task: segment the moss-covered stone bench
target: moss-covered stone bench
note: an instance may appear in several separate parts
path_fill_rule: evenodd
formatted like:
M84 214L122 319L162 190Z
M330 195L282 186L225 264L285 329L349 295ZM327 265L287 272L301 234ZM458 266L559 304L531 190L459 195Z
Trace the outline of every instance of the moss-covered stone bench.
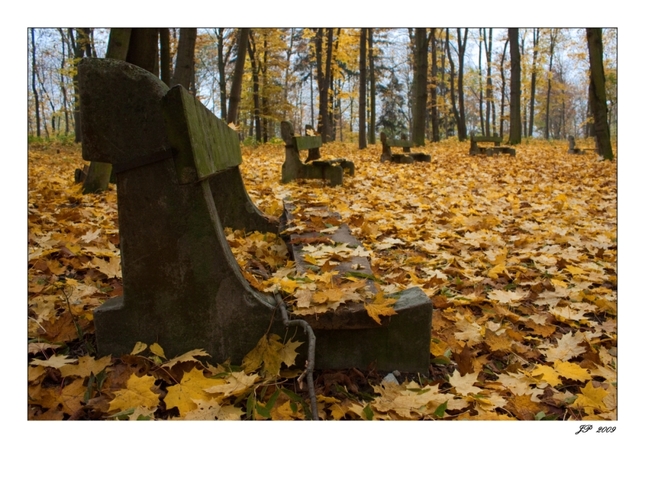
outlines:
M291 121L281 121L281 136L285 143L285 161L282 166L282 182L287 183L297 179L319 179L328 180L331 186L342 185L344 171L353 176L355 171L354 163L345 159L322 160L320 150L322 143L321 136L312 135L296 136ZM304 162L300 158L300 151L307 151L308 155ZM313 128L308 126L306 129L313 132Z
M414 145L412 141L408 140L406 134L401 134L401 139L390 138L385 132L381 132L380 137L382 147L381 162L389 161L399 163L411 163L415 161L424 162L431 162L431 156L427 154L418 152L412 152L411 149ZM401 148L403 152L401 153L392 153L392 147Z
M244 277L226 240L224 227L278 233L278 221L265 216L254 206L244 187L239 167L242 160L238 134L214 115L180 85L170 89L155 76L140 68L117 60L93 58L80 61L79 72L84 160L111 163L116 173L123 295L108 300L93 312L98 350L101 355L119 355L129 353L137 342L160 343L169 357L199 348L207 350L213 362L239 363L267 331L285 336L287 327L279 318L275 296L254 290ZM402 296L397 304L400 314L392 317L388 326L366 328L359 324L361 316L347 314L347 324L339 321L316 329L316 368L365 368L375 362L377 369L423 372L428 368L431 310L430 301L419 290ZM299 340L307 342L303 332L298 329Z
M597 141L597 137L593 136L596 144L596 148L580 148L576 147L574 136L570 135L568 137L568 154L572 154L583 155L587 152L591 152L600 155L598 146Z
M484 154L488 156L496 155L501 153L508 154L511 156L515 156L516 152L514 148L503 146L501 144L503 139L498 136L484 136L471 134L470 139L470 146L469 155L477 155ZM493 146L485 147L478 146L481 143L490 143L494 144Z

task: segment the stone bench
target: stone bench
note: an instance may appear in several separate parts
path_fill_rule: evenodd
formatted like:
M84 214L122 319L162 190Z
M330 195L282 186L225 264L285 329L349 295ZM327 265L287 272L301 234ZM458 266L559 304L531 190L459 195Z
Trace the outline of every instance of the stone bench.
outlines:
M294 135L294 129L292 123L288 121L281 121L281 136L285 143L285 161L282 166L282 182L287 183L297 179L319 179L328 180L332 186L342 185L344 169L350 175L354 176L355 168L353 162L343 159L322 160L320 150L322 143L321 136L312 135L300 136ZM304 163L300 157L300 151L307 151L308 155ZM313 132L313 128L307 126L306 130Z
M380 137L382 148L381 162L391 161L398 163L411 163L415 161L424 162L431 162L431 156L425 153L413 152L410 149L415 146L411 141L407 139L407 135L403 134L401 135L401 139L396 139L388 137L385 132L381 132ZM392 147L402 148L403 153L392 153Z
M381 325L368 315L363 303L352 301L341 304L336 309L313 315L298 316L308 322L315 332L317 345L326 347L339 346L346 350L344 355L334 355L330 353L322 357L327 368L343 368L348 359L365 367L376 362L378 369L423 368L428 366L432 303L420 288L413 287L393 296L398 301L393 305L397 315L381 317ZM285 199L283 214L281 218L280 233L287 245L297 270L301 275L307 272L320 273L320 267L306 260L307 247L316 244L346 249L356 249L362 245L351 233L347 224L343 223L339 214L323 206L294 203ZM343 278L349 276L366 278L366 288L369 293L376 294L377 289L374 283L374 276L369 259L361 253L345 258L335 255L333 268L325 270L336 274L334 279L339 287ZM313 217L331 227L336 227L332 234L316 230L315 226L303 232L289 231L294 222L302 223ZM362 350L363 345L370 350Z
M597 137L593 136L596 144L596 148L577 148L576 146L574 137L570 135L568 138L568 154L576 154L581 155L586 153L587 151L596 153L596 154L600 155L597 141Z
M109 300L93 311L98 353L117 356L129 353L137 342L158 342L169 356L176 356L193 349L204 349L217 364L229 359L238 364L268 330L285 337L287 328L277 317L275 297L253 289L244 277L226 240L224 227L278 233L278 221L265 216L253 204L245 189L239 167L242 160L238 134L214 115L180 85L170 89L155 76L140 68L118 60L89 58L80 61L79 72L84 160L111 163L116 174L123 290L123 295ZM377 369L426 372L429 364L429 346L432 305L420 290L403 294L396 306L402 311L385 326L363 326L359 314L346 314L347 324L337 321L316 330L316 368L366 368L375 362ZM304 332L297 330L298 340L307 342ZM300 347L301 357L306 356L305 347Z
M471 134L470 139L470 146L469 155L477 155L484 154L488 156L496 155L501 153L508 154L511 156L515 156L516 152L514 148L504 146L500 146L503 139L498 136L480 136ZM491 147L483 147L479 146L479 143L491 143L495 145Z

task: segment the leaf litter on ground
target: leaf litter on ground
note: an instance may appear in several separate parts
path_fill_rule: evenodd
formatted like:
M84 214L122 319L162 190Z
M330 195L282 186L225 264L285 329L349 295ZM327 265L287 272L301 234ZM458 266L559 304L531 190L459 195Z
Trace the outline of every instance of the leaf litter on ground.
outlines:
M398 164L380 163L377 145L358 151L354 145L335 143L324 145L327 157L344 157L355 162L357 175L345 177L342 187L332 188L317 180L280 184L284 148L276 144L243 148L242 172L248 192L258 207L271 216L280 216L284 198L302 209L294 230L333 231L339 221L306 211L321 205L337 212L364 246L351 250L324 238L305 245L308 264L318 267L316 272L298 272L279 236L229 229L227 238L245 277L260 291L282 293L293 314L310 314L332 309L349 300L365 303L376 321L390 313L392 302L385 296L419 285L434 303L430 366L427 375L398 374L397 384L372 370L332 370L316 372L317 407L321 419L422 419L615 420L617 380L616 162L599 161L594 155L568 156L566 143L537 141L517 146L517 156L469 157L467 144L449 140L422 148L432 155L432 163ZM118 357L96 356L91 311L108 298L122 294L115 187L100 195L83 195L74 180L74 169L83 165L79 146L53 144L29 146L28 242L28 399L29 419L303 419L312 417L300 370L295 367L295 354L304 352L300 343L268 334L242 363L208 364L204 350L192 350L179 357L165 358L162 343L143 343L130 354ZM365 276L360 270L338 277L332 265L358 254L369 258L375 276ZM377 280L377 293L367 287L367 277Z

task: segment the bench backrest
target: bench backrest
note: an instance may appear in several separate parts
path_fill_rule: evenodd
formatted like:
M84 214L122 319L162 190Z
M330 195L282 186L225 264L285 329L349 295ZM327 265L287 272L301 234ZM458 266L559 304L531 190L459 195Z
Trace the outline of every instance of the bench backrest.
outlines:
M396 139L388 137L384 132L381 132L381 142L391 147L398 147L407 148L415 146L412 141L407 139L407 134L401 134L401 139Z
M230 168L238 166L243 162L237 133L223 121L217 117L183 87L179 85L170 89L163 99L163 111L167 126L170 143L178 145L179 153L175 159L175 165L180 183L188 183L201 180Z
M483 136L471 135L471 141L478 142L490 142L498 144L501 144L503 138L499 136Z
M111 163L117 173L173 157L180 184L195 182L241 164L242 158L237 133L216 117L193 96L180 86L169 89L159 78L143 69L122 61L107 59L88 58L81 61L79 65L82 107L84 119L82 123L83 135L83 156L84 160ZM180 154L174 156L172 149L180 150Z
M320 148L322 145L322 136L294 136L293 140L295 148L299 151L314 149Z

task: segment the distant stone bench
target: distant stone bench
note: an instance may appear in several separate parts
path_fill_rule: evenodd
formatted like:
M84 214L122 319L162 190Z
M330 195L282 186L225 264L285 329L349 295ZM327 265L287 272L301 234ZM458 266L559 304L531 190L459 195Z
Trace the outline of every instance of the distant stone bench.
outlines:
M504 146L500 146L502 142L502 137L496 136L484 136L471 134L470 139L470 146L469 155L477 155L484 154L488 156L496 155L501 153L508 154L512 156L516 156L516 152L514 148ZM479 146L479 143L491 143L495 145L491 147L483 147Z
M117 60L88 58L79 62L79 74L84 160L111 163L116 174L123 295L108 300L93 312L99 354L117 356L129 353L137 342L160 343L168 356L176 356L193 349L204 349L214 362L240 363L244 357L268 331L285 336L288 328L276 316L278 303L274 297L254 290L244 277L226 240L224 227L279 233L279 223L258 210L247 194L239 168L242 158L237 133L216 117L182 86L168 87L155 76L136 66ZM316 368L366 368L373 364L380 370L428 372L432 303L419 288L403 292L395 307L397 313L379 326L365 319L363 305L320 320L315 316L308 321L316 328ZM299 339L306 342L303 331L297 330Z
M594 135L594 139L596 143L596 148L577 148L575 142L574 136L568 135L568 154L577 154L581 155L586 153L588 151L593 152L600 155L599 150L597 143L597 139Z
M431 162L431 156L425 153L413 152L410 149L415 146L412 141L408 140L406 134L401 134L401 139L395 139L387 136L386 132L381 132L380 137L382 148L381 162L391 161L398 163L411 163L415 161L424 162ZM403 153L392 153L392 147L402 148Z
M285 161L282 166L282 182L287 183L297 179L319 179L328 180L332 186L342 185L344 171L353 176L355 171L354 163L345 159L322 160L320 150L322 143L321 136L312 135L300 136L294 135L294 129L292 123L288 121L281 121L281 132L282 138L285 142ZM308 156L303 164L300 157L300 151L308 151ZM308 125L307 131L314 131Z

